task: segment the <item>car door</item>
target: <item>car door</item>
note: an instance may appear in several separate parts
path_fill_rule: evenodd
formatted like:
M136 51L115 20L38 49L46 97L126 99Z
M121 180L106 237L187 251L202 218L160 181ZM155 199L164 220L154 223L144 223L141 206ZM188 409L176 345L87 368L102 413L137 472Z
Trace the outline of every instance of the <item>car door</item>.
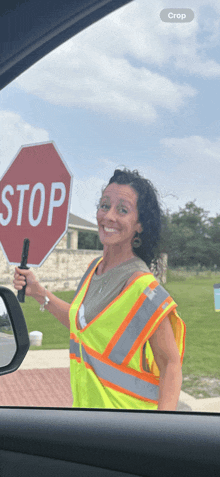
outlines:
M216 181L218 176L218 149L218 109L211 95L207 95L207 110L203 111L206 95L206 80L213 78L207 89L218 91L219 66L216 57L209 59L205 53L208 46L218 49L218 6L212 7L208 1L199 7L195 2L187 8L191 14L178 3L178 12L165 2L128 2L123 0L39 1L30 0L25 2L3 2L0 7L1 54L0 61L0 84L2 92L1 128L3 141L8 133L2 152L1 175L16 152L20 138L32 143L45 142L55 137L75 172L75 202L85 220L94 222L94 204L98 199L94 184L100 189L112 169L120 164L129 163L144 167L162 190L162 195L168 209L176 200L184 212L184 201L194 200L193 191L200 199L210 193L210 186L213 180L215 194L207 204L213 206L212 215L219 212L213 205L219 192ZM33 405L3 405L0 409L0 473L3 477L47 474L118 476L128 475L145 476L217 476L220 468L219 449L220 437L218 412L193 412L190 398L184 409L177 412L168 412L97 409L73 409L69 406ZM198 349L202 356L205 348L218 337L219 326L213 310L209 328L199 328L203 313L199 307L199 319L189 324L187 332L210 337ZM183 301L188 302L188 315L194 306L190 300L190 285L187 289L175 270L173 287L181 283ZM12 289L13 272L2 255L2 284ZM26 395L32 385L27 373L18 392ZM176 239L180 245L184 233L190 239L191 230L187 223ZM19 370L0 378L11 377L11 389L15 395L18 388L14 377ZM17 304L10 311L15 333L18 313ZM213 114L213 119L202 124L201 133L198 117ZM201 279L202 295L210 292L210 286ZM28 299L21 308L29 321L31 313L27 313ZM190 370L190 353L186 347L186 359ZM171 187L179 175L178 190ZM43 372L40 376L38 392L42 389ZM217 344L213 352L218 367ZM205 366L209 366L209 354L205 355ZM118 41L117 30L122 33L122 42ZM158 150L161 155L160 168L157 162ZM22 360L29 347L26 342ZM45 57L48 61L48 66L40 61ZM200 245L199 241L193 253L193 258ZM88 253L81 250L79 254L84 257ZM22 343L15 339L19 350ZM55 357L56 343L52 342ZM10 278L5 284L6 272ZM72 43L66 42L76 35ZM50 336L54 332L51 323ZM32 369L32 377L38 373ZM61 392L65 396L68 387ZM203 42L198 40L203 33ZM179 80L179 71L184 72ZM53 127L48 125L53 118ZM73 108L74 116L68 112ZM202 179L205 173L207 183ZM184 199L179 201L178 193ZM167 69L164 75L163 64ZM217 258L217 245L214 252ZM53 49L56 54L53 61ZM203 133L207 129L210 135Z

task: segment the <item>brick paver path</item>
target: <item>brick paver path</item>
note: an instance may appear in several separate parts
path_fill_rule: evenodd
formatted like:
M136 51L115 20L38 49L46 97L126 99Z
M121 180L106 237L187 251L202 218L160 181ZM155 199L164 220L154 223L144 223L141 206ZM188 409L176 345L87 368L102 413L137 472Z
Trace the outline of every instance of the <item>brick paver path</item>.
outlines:
M72 407L72 402L73 402L70 384L70 372L69 368L52 368L48 369L18 370L12 373L6 375L0 376L0 406L16 406L57 407Z

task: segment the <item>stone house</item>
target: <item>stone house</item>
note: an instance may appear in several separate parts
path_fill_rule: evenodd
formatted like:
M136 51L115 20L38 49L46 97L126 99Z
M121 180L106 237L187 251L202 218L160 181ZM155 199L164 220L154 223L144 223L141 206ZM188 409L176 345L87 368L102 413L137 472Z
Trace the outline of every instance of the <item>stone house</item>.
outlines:
M45 261L40 267L33 267L33 272L42 285L51 291L66 289L76 289L77 286L82 276L85 272L90 262L98 256L102 256L102 250L86 250L78 249L78 236L79 232L92 232L98 236L98 226L71 213L69 215L69 223L67 232ZM0 285L5 286L14 291L13 285L14 265L9 265L1 249L0 250Z
M79 232L86 232L88 231L93 233L98 236L98 226L86 220L71 213L69 215L69 219L68 230L64 237L61 240L57 246L59 248L78 250L78 236Z

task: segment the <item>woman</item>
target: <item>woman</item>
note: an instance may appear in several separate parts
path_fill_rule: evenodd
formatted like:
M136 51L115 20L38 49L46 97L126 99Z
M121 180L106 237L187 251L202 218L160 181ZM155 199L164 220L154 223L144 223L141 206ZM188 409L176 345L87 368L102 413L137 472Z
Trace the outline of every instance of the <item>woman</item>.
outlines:
M32 296L61 322L70 329L70 360L71 382L74 402L72 407L136 409L176 410L182 382L181 364L184 350L185 325L176 312L176 304L165 290L158 283L149 270L160 237L161 221L161 213L155 190L149 181L141 177L137 171L116 170L108 185L104 190L98 206L97 217L100 241L103 245L103 257L94 260L81 280L71 305L61 300L43 288L30 270L15 269L14 286L19 291L26 284L26 295Z

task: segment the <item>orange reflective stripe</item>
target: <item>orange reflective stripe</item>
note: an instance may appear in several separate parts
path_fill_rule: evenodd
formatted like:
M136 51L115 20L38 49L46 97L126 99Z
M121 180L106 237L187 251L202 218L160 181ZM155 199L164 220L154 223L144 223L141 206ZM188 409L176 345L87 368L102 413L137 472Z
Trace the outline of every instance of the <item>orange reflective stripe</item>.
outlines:
M75 325L77 329L77 323L78 313L81 306L83 302L84 298L85 295L87 291L90 284L92 273L93 275L93 269L92 271L88 276L86 279L84 284L82 285L85 286L84 293L82 295L81 300L78 307L78 310L75 317ZM87 285L86 283L87 281ZM80 329L79 331L81 331Z
M185 348L185 342L186 326L184 322L179 320L179 324L178 329L182 329L181 330L179 334L181 336L177 338L179 338L180 347L180 351L181 363L182 365L183 359ZM183 340L182 338L183 335Z
M145 398L135 393L127 391L127 390L119 386L115 385L108 381L104 379L100 379L100 380L104 386L108 387L114 390L130 396L142 401L146 402L150 402L154 404L158 404L158 400L154 400L147 398Z
M102 315L116 302L118 301L131 285L142 276L147 274L142 273L144 274L135 278L121 293L117 296L116 297L113 301L111 301L109 305L108 305L98 314L96 316L91 322L81 330L78 330L83 332L87 327L89 325L91 325ZM84 295L85 297L85 294ZM79 307L80 309L80 306Z
M99 376L99 380L104 386L120 392L123 394L125 394L135 398L146 402L150 402L156 404L158 403L158 398L157 400L151 399L148 397L144 397L134 392L128 390L105 379L100 377ZM93 367L86 362L85 363L86 368L94 372L94 371ZM147 381L146 381L147 383L149 382Z
M69 355L71 360L75 359L77 362L81 362L80 348L78 347L80 346L79 341L74 333L71 333L70 338L70 355Z
M71 339L70 340L70 354L74 354L79 357L80 355L79 346L80 348L80 343L78 342L73 338Z
M167 306L164 310L163 307L163 306L167 301L168 305L172 303L173 301L174 300L170 297L169 297L167 298L166 298L159 308L152 316L147 324L146 331L149 339L153 333L165 316L169 314L171 311L177 307L176 303L174 303L167 311ZM160 315L161 313L161 316L159 320L158 319Z
M147 296L143 293L142 293L139 298L134 305L123 322L119 327L117 331L108 344L103 354L107 356L108 355L109 355L114 347L121 337L128 325L131 321L145 300ZM149 284L148 289L149 287L152 291L153 290L158 286L158 281L154 281ZM151 275L149 272L148 274L144 274L139 276L132 281L128 286L129 287L142 276L145 275ZM115 301L120 298L123 293L127 290L127 286L126 289L113 301ZM97 316L100 316L108 307L104 310ZM111 303L109 306L113 305Z
M149 378L136 371L132 369L129 369L123 366L115 365L108 360L107 364L99 355L98 359L91 355L95 353L88 354L85 349L84 345L82 345L82 352L84 361L86 367L92 370L100 380L103 379L109 382L113 385L119 386L125 391L126 389L127 395L131 393L146 398L146 400L151 400L155 401L158 400L158 383L152 375L149 375Z
M132 318L119 338L109 355L109 358L114 362L118 364L127 363L126 357L135 346L136 341L143 331L146 330L146 326L149 322L152 316L155 316L155 312L158 311L159 315L167 310L168 304L169 293L164 290L165 289L158 284L153 290L148 286L143 292L140 297L142 300L142 306L138 306L134 313ZM148 339L148 338L145 334L145 338ZM133 306L132 310L135 308Z
M175 310L172 310L168 315L168 316L170 320L173 331L181 359L181 364L182 364L184 352L185 350L185 338L186 328L185 323L181 320L179 316Z
M75 340L73 341L79 342L79 340L76 334L74 333L70 333L70 340Z
M74 359L79 363L81 363L81 357L76 356L74 353L70 353L70 355L69 355L71 360L75 360Z
M130 350L123 362L124 365L127 365L139 347L140 346L144 343L144 341L148 340L164 318L168 313L166 309L164 311L161 306L152 316L149 321L144 328ZM175 303L172 308L169 311L177 306ZM171 303L173 301L171 297L170 299ZM165 303L167 300L166 298Z
M129 324L133 317L141 306L144 301L145 301L146 297L142 293L139 298L134 305L120 326L115 334L109 342L103 354L103 356L108 356L126 329L128 324Z
M151 290L154 290L159 284L160 283L155 280L151 282L148 286Z
M112 362L107 358L97 352L91 348L84 344L83 343L83 347L88 354L93 357L114 368L124 372L125 373L133 376L144 381L149 382L153 384L158 384L153 375L151 374L150 373L148 377L146 377L146 372L144 376L138 371L135 370L131 368L129 368L123 365L119 365Z
M145 375L139 372L121 365L115 365L108 359L103 359L103 356L82 343L82 354L85 367L95 373L101 382L103 380L110 384L110 387L116 386L121 388L121 392L126 392L127 395L145 398L144 400L153 402L158 400L158 383L152 374L145 373ZM73 360L80 362L78 357L75 355L79 354L79 345L75 342L71 343L71 348L76 348L76 353L71 354Z
M101 258L94 259L89 265L78 286L76 291L72 302L71 305L73 304L75 300L78 296L78 294L81 290L84 285L85 285L87 279L90 282L92 276L94 272L94 270L102 260L102 256ZM87 289L86 290L87 292Z

